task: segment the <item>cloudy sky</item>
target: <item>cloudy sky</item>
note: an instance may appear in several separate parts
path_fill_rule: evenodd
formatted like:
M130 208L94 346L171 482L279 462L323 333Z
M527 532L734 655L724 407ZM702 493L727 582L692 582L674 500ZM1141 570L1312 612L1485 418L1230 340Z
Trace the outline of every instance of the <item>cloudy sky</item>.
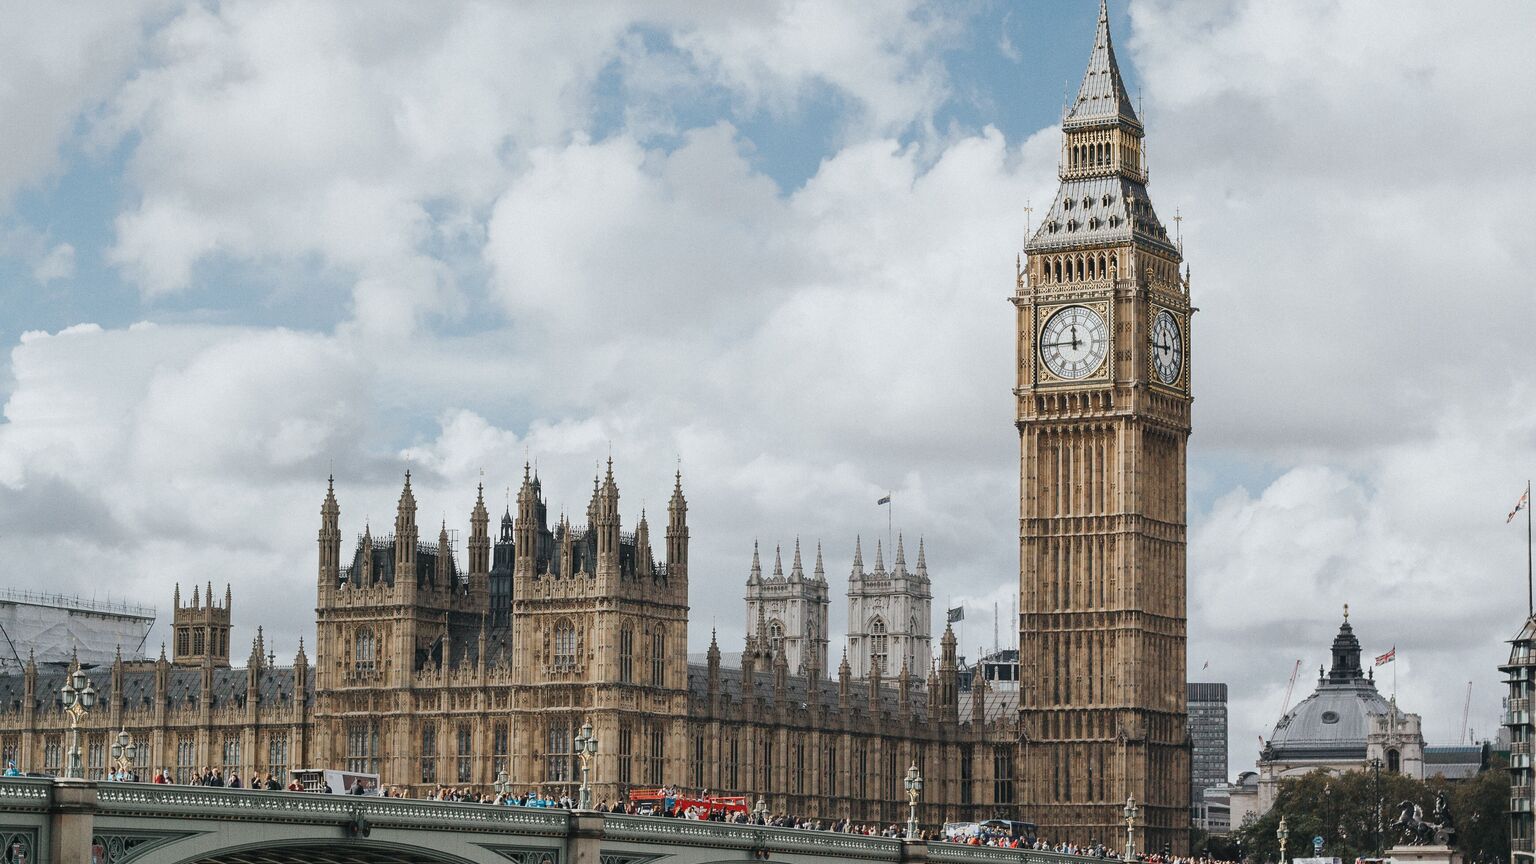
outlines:
M679 459L692 509L692 647L701 650L713 625L731 650L744 630L740 597L752 544L823 543L839 602L856 534L870 543L887 528L877 496L893 491L895 529L926 540L938 606L966 604L965 654L992 643L992 613L1016 593L1017 444L1010 404L1012 278L1028 205L1053 192L1063 87L1075 88L1091 44L1095 3L437 4L192 3L8 4L0 15L0 552L6 585L152 602L168 617L173 582L232 584L240 645L262 623L281 656L312 634L315 534L326 473L335 471L345 534L390 523L403 471L414 471L422 523L465 530L480 472L498 511L525 457L537 461L553 508L583 513L595 464L613 453L627 521L662 510ZM1148 121L1152 196L1167 218L1178 208L1193 274L1195 431L1190 443L1190 666L1195 676L1232 685L1232 772L1250 767L1299 659L1306 693L1346 604L1370 654L1398 647L1398 690L1433 742L1457 741L1468 680L1477 736L1496 726L1499 662L1521 622L1525 532L1504 518L1536 464L1532 207L1536 6L1391 2L1119 0L1110 5L1121 61Z

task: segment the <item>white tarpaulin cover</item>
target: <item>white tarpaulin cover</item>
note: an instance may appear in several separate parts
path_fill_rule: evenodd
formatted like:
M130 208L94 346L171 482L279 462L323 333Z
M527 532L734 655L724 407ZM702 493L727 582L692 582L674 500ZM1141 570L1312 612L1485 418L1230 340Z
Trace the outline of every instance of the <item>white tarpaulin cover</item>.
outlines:
M155 611L149 608L69 597L0 590L0 666L14 666L26 663L30 650L38 663L67 662L75 651L83 664L111 664L120 645L124 660L144 659L146 638L155 621Z

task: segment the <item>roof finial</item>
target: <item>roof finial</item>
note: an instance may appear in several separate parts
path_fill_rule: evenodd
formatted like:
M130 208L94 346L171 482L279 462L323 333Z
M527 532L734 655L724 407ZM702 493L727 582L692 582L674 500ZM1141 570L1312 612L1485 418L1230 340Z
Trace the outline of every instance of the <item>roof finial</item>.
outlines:
M1349 618L1349 608L1348 603L1343 603L1343 616L1345 621L1347 622Z

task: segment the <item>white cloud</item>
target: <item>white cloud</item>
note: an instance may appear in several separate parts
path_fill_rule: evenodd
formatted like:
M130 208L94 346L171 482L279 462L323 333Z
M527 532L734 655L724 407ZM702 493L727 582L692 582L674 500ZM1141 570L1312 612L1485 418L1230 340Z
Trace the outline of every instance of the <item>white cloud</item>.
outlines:
M141 28L166 4L152 2L94 2L72 7L55 4L18 4L0 11L0 60L0 117L6 118L7 133L0 142L0 212L19 189L37 185L61 169L60 149L81 113L93 111L129 73L140 46Z

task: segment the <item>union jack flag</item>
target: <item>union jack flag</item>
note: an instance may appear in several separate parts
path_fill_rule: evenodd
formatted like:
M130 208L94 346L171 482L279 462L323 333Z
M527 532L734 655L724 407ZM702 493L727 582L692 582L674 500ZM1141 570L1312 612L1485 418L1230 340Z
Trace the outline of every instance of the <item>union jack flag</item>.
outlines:
M1529 482L1527 488L1507 517L1506 524L1512 521L1519 512L1529 507L1530 491Z

